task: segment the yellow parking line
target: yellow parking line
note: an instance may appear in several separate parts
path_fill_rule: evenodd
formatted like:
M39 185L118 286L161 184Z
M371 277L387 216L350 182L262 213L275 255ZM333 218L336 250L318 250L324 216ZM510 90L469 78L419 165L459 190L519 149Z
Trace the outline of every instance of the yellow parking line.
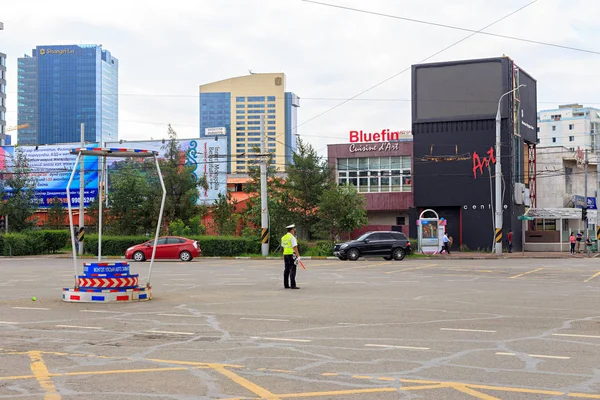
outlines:
M497 398L480 392L479 392L464 385L449 385L449 387L451 387L456 390L482 400L501 400Z
M313 397L336 396L357 394L376 393L391 392L395 392L399 389L393 388L373 388L371 389L357 389L332 391L316 392L297 393L283 394L279 395L280 398L294 398Z
M31 361L31 365L30 367L36 379L42 388L46 393L44 396L44 400L59 400L63 398L58 394L55 386L51 378L50 379L50 374L43 360L41 353L38 351L30 351L29 356Z
M261 399L276 400L281 398L281 397L272 393L266 389L258 385L223 367L215 366L213 370L225 376L234 382L257 395L261 397Z
M520 277L523 276L540 271L544 269L545 268L540 268L520 274L513 276L509 277L509 279L515 279Z
M585 282L583 283L586 283L590 281L598 276L600 276L600 272L598 272L596 273L587 279L583 281Z
M390 274L394 273L420 269L425 268L434 267L439 265L437 264L425 264L427 265L417 266L419 267L408 268L397 270L385 272L386 274Z

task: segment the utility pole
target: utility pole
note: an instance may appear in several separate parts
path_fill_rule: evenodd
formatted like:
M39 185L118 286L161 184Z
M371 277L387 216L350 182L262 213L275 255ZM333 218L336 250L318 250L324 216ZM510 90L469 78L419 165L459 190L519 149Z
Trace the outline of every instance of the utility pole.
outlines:
M587 222L588 196L588 150L586 147L584 154L584 209L584 214L586 217L584 223L586 234L587 235L588 224Z
M80 166L80 180L79 213L79 221L78 244L78 253L81 257L84 252L84 238L85 232L84 223L84 190L85 186L84 165L84 157L85 156L81 155ZM84 123L81 123L81 149L83 150L85 146L84 129Z
M265 142L265 126L264 115L260 115L260 143L261 159L260 163L261 201L261 240L262 244L261 246L262 256L268 256L269 250L269 222L268 213L267 190L267 158Z

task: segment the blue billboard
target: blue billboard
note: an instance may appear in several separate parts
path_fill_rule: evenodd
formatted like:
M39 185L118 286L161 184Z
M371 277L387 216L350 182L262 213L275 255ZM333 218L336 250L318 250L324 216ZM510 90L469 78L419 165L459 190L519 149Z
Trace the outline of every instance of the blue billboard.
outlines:
M40 208L49 208L54 198L58 198L65 208L67 207L67 197L66 190L68 181L72 172L76 156L69 153L77 144L65 145L31 146L20 146L27 161L31 176L35 179L36 192L35 196ZM98 157L84 157L84 180L85 184L84 197L84 205L88 206L98 195L98 176L99 166ZM9 174L14 170L14 163L15 147L3 145L0 149L0 171ZM79 207L80 178L79 167L74 177L70 192L72 207ZM11 195L11 187L6 187L7 196Z

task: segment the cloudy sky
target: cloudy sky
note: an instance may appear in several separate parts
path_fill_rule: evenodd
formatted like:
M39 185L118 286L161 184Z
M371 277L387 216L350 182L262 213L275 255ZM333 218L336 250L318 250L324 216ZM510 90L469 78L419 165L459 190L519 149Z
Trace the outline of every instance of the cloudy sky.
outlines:
M9 0L0 9L0 21L4 21L4 31L0 31L0 52L7 53L8 126L16 125L17 59L37 45L66 44L101 44L119 59L120 111L119 136L126 141L165 137L167 123L171 123L182 139L199 136L198 85L254 72L284 72L287 76L287 90L300 96L299 133L324 155L327 144L347 142L349 130L410 130L410 71L400 72L467 36L468 32L323 6L298 0L182 0L133 2L128 0L94 2L94 6L84 6L87 2L68 0ZM600 55L489 36L476 35L432 58L428 62L445 61L506 55L538 80L538 109L549 109L563 103L577 102L600 107ZM599 0L538 0L524 9L487 29L488 32L600 52ZM477 30L532 2L528 0L322 0L327 3ZM341 105L344 101L386 80L382 84Z

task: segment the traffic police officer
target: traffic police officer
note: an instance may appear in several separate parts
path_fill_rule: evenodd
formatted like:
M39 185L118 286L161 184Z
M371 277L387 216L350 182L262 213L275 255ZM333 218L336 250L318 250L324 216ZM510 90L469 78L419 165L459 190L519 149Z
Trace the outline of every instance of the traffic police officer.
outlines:
M296 260L300 262L300 256L297 245L297 241L294 235L295 233L295 224L286 226L287 234L281 238L281 243L283 248L284 260L284 288L299 289L296 285L295 277L296 275L296 263L294 259L294 255L296 256Z

